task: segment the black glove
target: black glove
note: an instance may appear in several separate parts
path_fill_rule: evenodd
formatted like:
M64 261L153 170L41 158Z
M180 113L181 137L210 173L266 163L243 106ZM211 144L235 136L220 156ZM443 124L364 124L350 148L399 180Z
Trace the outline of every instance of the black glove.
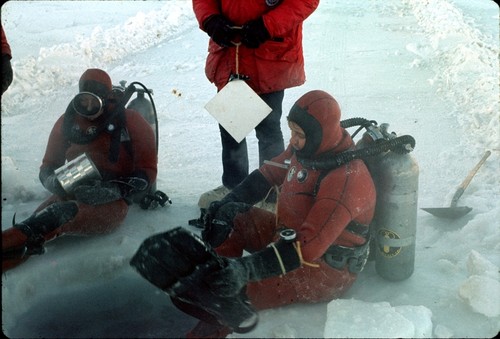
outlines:
M2 76L2 94L6 91L12 82L13 80L13 72L10 59L12 58L7 54L3 54L2 57L2 68L1 72Z
M142 177L128 177L117 180L112 180L110 181L119 185L121 193L123 197L127 197L136 193L141 192L147 189L149 185L148 181Z
M228 199L222 199L224 200L214 201L210 204L208 208L204 213L202 217L205 228L210 225L215 218L217 212L225 203L229 202Z
M46 189L52 193L61 197L65 197L67 194L58 180L53 170L49 168L41 168L39 174L39 178L42 184Z
M216 210L215 216L211 217L211 213L208 214L209 217L205 216L206 220L202 233L202 239L213 247L215 248L221 245L229 236L233 228L233 221L236 215L241 213L245 213L254 206L243 202L236 202L232 201L224 203L225 197L223 200L212 203L211 207L217 207L220 203L222 206Z
M206 32L217 44L223 47L228 47L233 45L232 41L236 35L236 32L232 29L233 23L224 16L220 14L216 14L211 16L204 22L203 27Z
M212 202L206 211L204 211L201 217L205 227L213 220L220 207L230 202L241 202L252 205L262 200L267 194L272 187L261 172L257 169L252 172L237 186L221 200Z
M259 281L271 277L280 275L300 267L301 263L300 258L292 242L281 240L274 244L274 248L270 247L250 255L235 259L222 257L225 262L225 267L204 277L204 281L208 283L212 292L217 295L223 297L231 297L239 294L249 281Z
M262 18L258 18L260 19L250 21L244 25L243 25L241 33L242 37L241 41L246 47L251 48L258 48L261 44L270 39L271 36L265 26Z
M100 180L95 180L81 184L74 189L73 193L77 201L79 201L89 205L99 205L126 198L133 194L147 189L148 183L145 179L137 177L128 177L117 180L104 181Z
M231 232L232 228L226 221L216 219L216 215L218 210L224 205L230 201L226 196L223 200L217 201L212 202L209 206L207 210L202 216L204 226L202 232L202 239L213 247L215 248L222 244L227 238Z
M258 319L257 314L248 301L246 295L242 294L238 296L227 298L215 295L203 279L209 272L217 271L222 268L223 262L219 256L197 236L179 227L169 231L151 236L144 241L130 261L131 266L148 281L176 299L195 306L211 314L221 323L232 328L237 332L242 333L250 330L255 327Z
M202 232L202 239L213 247L215 248L221 245L228 237L232 230L232 226L225 221L214 219L209 223L205 224L205 226Z
M104 204L124 198L123 197L119 185L119 184L110 181L94 180L83 184L82 184L73 189L73 193L77 201L90 205L99 205Z
M203 226L202 237L204 241L208 242L211 246L216 247L220 245L228 236L232 228L232 220L231 215L235 215L234 211L244 212L256 203L264 198L271 188L271 186L262 173L258 170L254 170L237 186L221 200L212 202L206 211L202 213ZM217 215L220 208L231 202L241 202L242 204L236 205L226 211L228 215Z

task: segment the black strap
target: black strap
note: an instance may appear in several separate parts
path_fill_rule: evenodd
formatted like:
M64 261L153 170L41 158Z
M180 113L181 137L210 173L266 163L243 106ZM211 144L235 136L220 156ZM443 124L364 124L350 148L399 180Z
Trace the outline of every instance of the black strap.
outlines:
M123 106L119 106L116 111L115 127L111 133L111 140L109 154L108 158L110 162L115 163L117 162L119 157L120 147L122 140L122 134L125 138L124 142L128 142L128 147L126 143L127 151L132 155L132 149L126 126L125 108Z
M318 193L321 182L328 174L331 171L327 170L323 170L318 177L317 181L316 182L312 193L314 197L316 197Z

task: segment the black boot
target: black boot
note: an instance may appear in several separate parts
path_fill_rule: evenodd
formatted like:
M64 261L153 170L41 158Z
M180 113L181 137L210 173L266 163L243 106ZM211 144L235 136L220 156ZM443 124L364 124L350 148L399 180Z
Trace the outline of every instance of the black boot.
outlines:
M25 245L25 251L24 255L43 254L44 250L43 244L46 242L44 236L48 234L67 222L74 218L78 211L78 207L75 201L69 201L67 202L57 202L52 204L40 211L34 214L22 222L13 225L13 227L19 230L26 235L27 239Z

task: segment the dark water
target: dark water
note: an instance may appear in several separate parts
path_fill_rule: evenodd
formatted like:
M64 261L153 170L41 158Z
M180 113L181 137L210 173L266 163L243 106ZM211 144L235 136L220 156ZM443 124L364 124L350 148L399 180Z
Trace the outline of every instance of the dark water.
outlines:
M130 274L123 274L122 276L74 291L65 291L59 294L47 296L18 318L16 324L4 330L9 337L14 338L166 338L182 337L197 323L196 319L186 315L175 308L167 295L138 276L134 277Z

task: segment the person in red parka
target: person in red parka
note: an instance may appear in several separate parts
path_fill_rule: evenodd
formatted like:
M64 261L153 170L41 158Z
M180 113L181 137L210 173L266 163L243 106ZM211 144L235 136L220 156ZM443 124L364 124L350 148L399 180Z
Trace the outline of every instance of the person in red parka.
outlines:
M11 64L12 55L10 46L7 39L2 24L1 29L1 46L2 68L2 95L8 88L13 80L13 72Z
M349 289L367 261L369 249L369 226L374 215L376 196L373 180L363 161L359 159L339 164L327 170L317 170L307 165L313 162L330 164L333 157L342 152L355 148L352 138L340 124L341 111L337 101L325 91L315 90L305 94L293 105L288 116L288 123L291 130L290 144L285 151L253 172L221 200L211 203L205 216L205 227L202 232L202 239L214 249L224 263L218 268L206 270L201 278L197 277L198 286L207 286L207 293L223 298L237 298L244 292L255 309L259 310L279 307L295 303L312 303L329 301L340 296ZM190 296L170 294L177 308L201 320L187 337L223 337L235 329L226 327L224 322L209 311L211 303L202 305L204 298L196 298L191 302L185 302ZM254 206L267 192L271 186L279 186L276 214ZM145 276L155 277L158 286L165 285L166 278L157 277L164 267L169 267L168 263L161 267L150 267ZM202 268L194 271L193 275L201 276ZM160 248L159 253L164 253L169 250ZM189 281L189 277L183 277L183 281ZM181 280L174 289L183 284ZM154 251L148 251L150 257Z
M302 23L318 6L320 0L268 0L254 1L210 0L193 0L193 8L200 28L210 36L205 70L207 78L220 90L234 77L244 80L267 104L273 111L255 128L259 151L259 165L284 151L284 143L281 128L282 105L285 89L304 84L305 78L302 38ZM203 211L212 201L220 199L243 180L249 174L249 164L246 139L239 143L219 124L222 147L222 162L223 166L222 185L203 194L199 200L198 205Z
M110 232L117 228L124 220L134 196L148 189L151 184L155 182L157 173L157 160L154 131L139 112L125 108L113 95L111 79L107 73L100 69L88 69L82 75L79 81L79 92L70 103L66 111L56 122L52 129L40 169L39 177L44 187L53 194L37 208L34 214L27 219L2 232L2 271L8 270L20 264L32 255L44 253L43 243L65 234L80 235L102 234ZM71 187L63 187L56 174L56 170L84 154L100 174L85 180L85 173L73 173L73 178L84 177Z

